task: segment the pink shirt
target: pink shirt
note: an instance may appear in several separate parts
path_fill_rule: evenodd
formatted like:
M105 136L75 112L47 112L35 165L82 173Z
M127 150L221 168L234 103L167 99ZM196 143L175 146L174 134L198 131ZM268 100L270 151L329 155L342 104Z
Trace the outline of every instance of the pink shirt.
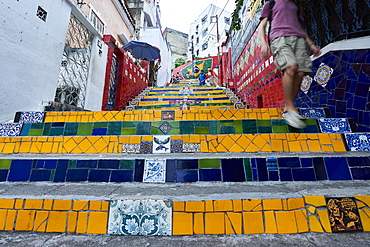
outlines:
M288 1L279 0L275 0L275 4L272 10L272 20L270 36L271 41L278 37L287 36L296 36L304 38L306 37L304 32L302 31L299 19L298 20L298 7L294 2ZM269 17L270 9L270 2L266 2L261 13L260 20L264 18ZM302 21L303 17L301 14L299 17Z

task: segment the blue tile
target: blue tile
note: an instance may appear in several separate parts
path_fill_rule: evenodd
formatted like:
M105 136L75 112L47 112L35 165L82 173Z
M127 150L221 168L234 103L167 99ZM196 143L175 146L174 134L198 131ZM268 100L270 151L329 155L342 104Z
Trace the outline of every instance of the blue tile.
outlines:
M256 158L251 158L251 168L257 168L257 165Z
M217 168L213 168L215 169L199 169L199 181L222 181L221 176L221 169Z
M176 180L176 160L171 159L167 159L169 160L166 160L166 182L175 182Z
M370 149L370 133L346 133L345 136L349 151L369 151Z
M50 181L51 170L46 170L42 169L40 170L32 170L30 178L30 181Z
M67 172L68 164L68 160L59 160L57 163L57 164L56 168L53 182L65 182L65 180Z
M66 182L82 182L87 181L88 173L89 170L87 169L68 169L67 172L66 178Z
M313 162L312 158L300 158L301 166L302 167L313 167Z
M293 157L291 158L279 158L278 161L279 167L286 168L300 167L300 165L299 158L297 157Z
M325 166L323 158L313 158L314 169L315 171L316 176L316 180L327 180L327 175Z
M54 127L64 127L65 125L65 123L63 122L53 122L51 126Z
M8 169L0 169L0 180L1 182L6 181L7 181L7 179L9 171Z
M351 168L351 170L352 176L354 180L370 180L370 168L368 167L364 167L366 168Z
M29 132L31 128L31 124L29 123L24 123L22 128L20 136L28 136Z
M177 163L176 168L179 169L198 169L198 160L196 159L191 159L187 160L177 160Z
M137 182L142 182L143 180L143 176L144 170L145 160L140 159L136 159L135 162L135 166L134 181Z
M279 169L280 181L293 181L293 179L291 169Z
M92 131L92 135L106 135L107 131L107 128L94 128Z
M99 168L114 169L118 169L120 164L120 160L99 160L97 166Z
M198 180L198 170L177 170L176 173L176 182L180 182L186 183L197 182Z
M327 118L323 119L319 119L318 122L319 125L322 133L335 133L352 132L349 124L348 119L344 118Z
M268 181L268 173L266 163L266 159L264 158L257 158L257 163L258 179L260 181Z
M112 169L111 174L110 182L132 182L133 180L134 171L132 170L113 170Z
M11 167L10 166L8 181L28 181L30 176L33 160L12 160Z
M370 167L370 157L347 157L348 165L351 167Z
M252 169L252 175L253 181L258 181L258 174L257 169Z
M93 182L109 182L110 174L110 170L106 170L96 169L97 170L93 169L95 170L90 170L88 178L88 181Z
M244 170L243 159L221 159L221 166L223 178L224 183L225 182L243 182L246 180Z
M353 108L359 109L360 110L364 110L366 109L367 97L365 97L355 96L354 99Z
M96 160L77 160L76 168L97 168L97 165L98 161Z
M344 157L336 157L330 158L332 157L328 158L324 158L326 168L329 180L352 180L352 179L347 162L346 158Z
M279 181L279 172L277 171L268 171L268 181Z
M362 83L358 82L356 85L356 90L355 94L358 96L367 97L369 93L369 84L367 83Z
M316 181L315 172L313 168L300 168L298 169L292 169L293 176L293 180L296 181Z

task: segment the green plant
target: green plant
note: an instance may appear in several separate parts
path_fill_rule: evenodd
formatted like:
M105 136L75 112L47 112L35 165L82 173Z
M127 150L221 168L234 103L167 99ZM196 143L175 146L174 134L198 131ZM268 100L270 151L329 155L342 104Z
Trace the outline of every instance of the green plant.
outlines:
M241 9L243 5L244 0L235 0L235 9L231 15L232 19L231 24L231 29L237 31L241 29L241 20L239 16L239 12Z
M175 61L175 65L174 63L176 69L178 67L185 64L186 63L184 59L182 58L177 58Z

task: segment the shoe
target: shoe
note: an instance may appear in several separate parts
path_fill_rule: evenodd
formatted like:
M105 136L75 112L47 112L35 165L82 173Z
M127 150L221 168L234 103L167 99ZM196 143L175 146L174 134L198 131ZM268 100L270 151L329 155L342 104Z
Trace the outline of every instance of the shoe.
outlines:
M300 115L295 111L291 111L287 112L283 112L282 117L286 120L287 124L294 128L301 129L306 127L305 123L300 119Z
M307 118L308 117L301 115L299 112L297 113L300 120L306 120ZM284 111L283 110L282 115L284 119L284 114L288 113L286 112L288 111Z

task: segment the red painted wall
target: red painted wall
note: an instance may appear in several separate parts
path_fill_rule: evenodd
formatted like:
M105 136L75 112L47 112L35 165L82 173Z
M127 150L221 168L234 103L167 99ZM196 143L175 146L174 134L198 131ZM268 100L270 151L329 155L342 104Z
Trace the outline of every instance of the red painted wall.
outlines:
M136 96L144 89L148 87L147 72L148 63L141 63L145 70L144 74L124 50L120 47L116 47L116 41L113 36L109 35L104 35L103 41L108 45L108 50L106 71L104 91L102 106L102 111L117 110L124 110L130 100ZM116 91L116 101L114 107L108 105L109 88L111 67L113 58L113 53L119 61L118 81Z
M258 40L258 30L253 35L233 67L233 71L235 90L239 97L243 99L250 108L256 108L260 107L267 108L284 108L284 101L283 90L281 80L281 72L277 70L270 53L267 58L262 60L260 58L260 48Z

